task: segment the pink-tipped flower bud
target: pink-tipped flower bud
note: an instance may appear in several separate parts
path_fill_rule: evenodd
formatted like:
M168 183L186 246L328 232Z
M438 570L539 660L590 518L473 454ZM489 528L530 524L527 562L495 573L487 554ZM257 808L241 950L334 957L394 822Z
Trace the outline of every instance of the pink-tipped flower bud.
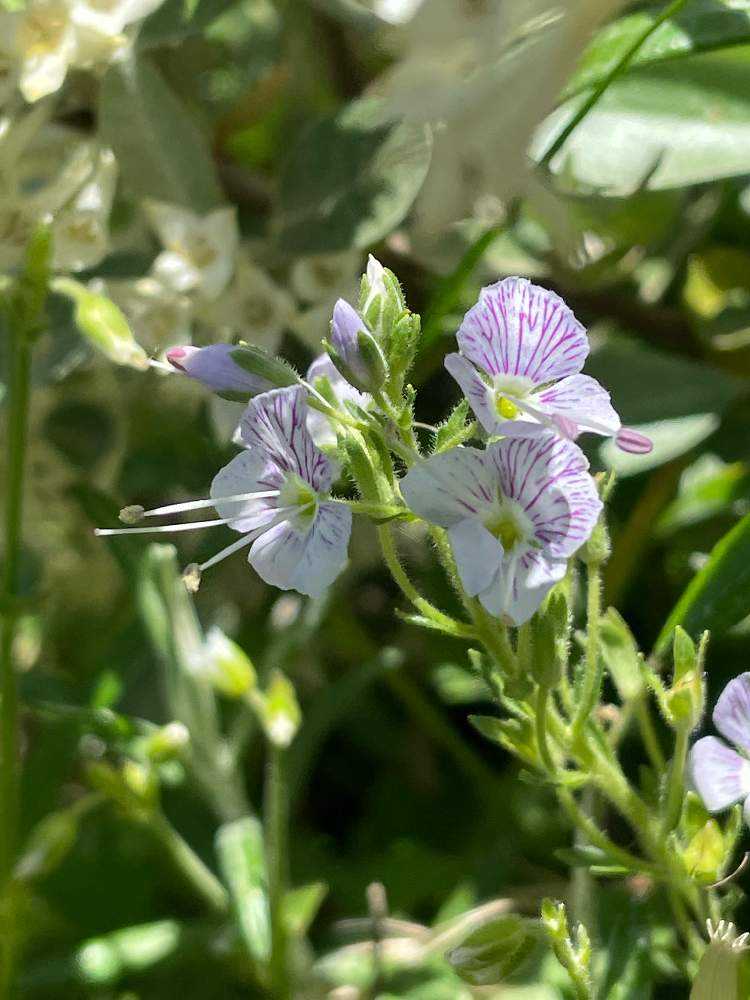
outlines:
M268 379L249 371L236 361L236 357L244 348L232 344L220 343L200 348L189 346L175 347L167 351L166 358L174 368L194 379L213 391L221 394L244 399L272 389L276 386Z
M616 444L622 450L634 454L649 454L653 449L653 443L650 438L638 432L631 428L623 427L617 433L615 440Z

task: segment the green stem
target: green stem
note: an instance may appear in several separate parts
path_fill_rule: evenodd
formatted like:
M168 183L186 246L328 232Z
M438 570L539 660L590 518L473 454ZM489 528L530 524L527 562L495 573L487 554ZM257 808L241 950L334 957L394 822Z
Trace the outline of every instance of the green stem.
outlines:
M548 774L553 775L557 772L550 752L547 735L547 721L550 690L544 686L539 686L536 693L535 719L537 744L542 762Z
M587 613L587 635L585 659L585 674L577 710L572 725L572 735L574 740L579 737L595 708L599 698L602 676L599 648L599 633L601 609L601 572L599 563L589 563L588 568Z
M687 727L683 726L677 730L675 740L675 748L669 772L664 802L663 818L660 830L662 836L669 834L676 826L679 821L683 803L685 770L689 743L690 733Z
M225 915L228 909L229 901L227 893L220 882L190 846L164 816L158 815L150 820L150 826L176 867L212 912L218 915Z
M575 828L583 832L590 843L604 852L614 863L619 864L633 872L646 872L657 875L658 871L657 867L650 862L636 856L615 844L596 824L577 803L574 796L570 790L563 788L558 788L557 795L561 805L570 818Z
M656 30L685 6L687 0L673 0L658 17L654 19L634 41L610 70L594 88L570 121L549 146L540 161L541 168L547 166L588 114L599 101L610 86L629 66L643 45Z
M639 695L635 704L635 710L643 742L651 763L657 774L663 774L666 768L666 761L662 751L647 700L644 696Z
M269 742L264 797L264 835L272 945L270 966L274 1000L288 1000L291 996L287 955L287 934L284 917L284 904L287 890L288 838L288 799L285 772L285 750Z
M19 708L17 678L13 657L17 618L16 602L20 594L20 567L24 482L30 393L31 343L24 329L10 329L9 346L9 372L7 406L7 480L5 486L4 556L2 578L3 616L0 638L0 896L5 895L10 883L17 847L20 790L19 725ZM11 996L14 971L14 947L15 935L11 932L5 936L2 952L0 978L0 996ZM11 928L14 921L11 913L8 924ZM8 907L12 901L6 896Z

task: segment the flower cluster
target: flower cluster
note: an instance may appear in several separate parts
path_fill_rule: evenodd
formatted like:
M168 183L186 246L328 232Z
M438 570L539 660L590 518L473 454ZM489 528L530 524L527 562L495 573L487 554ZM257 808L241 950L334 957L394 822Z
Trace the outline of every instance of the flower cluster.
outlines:
M625 434L604 388L580 371L589 349L585 330L559 296L515 277L485 288L458 330L459 353L445 359L481 426L470 425L456 446L424 456L414 429L411 407L399 401L404 373L415 353L419 328L392 273L371 256L357 308L342 298L334 304L328 352L315 359L304 380L282 363L247 345L216 344L203 348L180 346L166 352L171 366L218 393L233 398L251 397L238 429L242 451L215 477L210 498L136 514L148 517L214 505L220 520L241 534L241 538L187 575L194 583L204 569L248 544L250 563L267 583L306 594L318 594L334 580L345 564L354 501L329 494L336 475L333 449L366 499L361 470L350 456L357 453L374 467L389 450L407 467L400 479L394 475L380 503L447 531L461 585L468 599L476 597L489 613L517 626L531 618L551 588L565 576L570 559L590 537L603 507L587 460L573 439L585 431L619 437L623 446L645 451L649 443L634 432ZM218 271L196 273L172 249L156 264L182 286L217 278ZM132 530L183 530L197 525L185 524ZM379 441L376 451L368 452L367 441ZM478 437L481 448L463 443Z

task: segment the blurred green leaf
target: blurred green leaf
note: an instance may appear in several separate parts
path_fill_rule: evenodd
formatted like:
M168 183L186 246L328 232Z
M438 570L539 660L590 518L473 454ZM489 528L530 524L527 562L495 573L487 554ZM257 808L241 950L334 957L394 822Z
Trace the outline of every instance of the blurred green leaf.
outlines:
M231 823L223 825L216 834L216 848L221 874L229 890L239 930L250 955L258 962L267 963L271 953L271 929L266 884L266 871L262 825L254 817L244 817Z
M162 45L175 45L193 35L201 34L215 20L236 4L238 0L184 0L165 0L143 23L137 37L136 45L138 49L145 50Z
M367 100L354 102L337 115L323 119L305 129L293 146L281 173L280 190L281 215L278 224L277 239L283 249L303 254L369 247L392 231L404 218L421 188L430 162L431 139L426 127L393 123L381 103Z
M657 27L641 46L631 64L631 69L639 65L676 59L693 54L750 42L750 2L746 0L692 0L680 13ZM664 4L654 4L616 20L599 31L583 55L576 70L566 88L565 95L571 96L579 91L599 84L618 63L624 54L661 14L664 8Z
M447 957L452 967L463 980L473 986L485 986L500 983L524 964L534 949L539 937L538 923L515 915L496 917L475 929L456 947L447 953Z
M289 932L296 937L304 936L315 918L328 890L324 882L315 882L308 885L302 886L292 890L287 893L284 900L284 918Z
M750 614L750 515L747 515L727 534L714 547L707 562L687 588L670 615L659 636L655 648L659 654L668 649L675 626L680 625L692 636L696 637L705 629L721 634Z
M655 531L658 536L665 537L678 529L693 525L720 514L746 513L750 494L750 472L744 462L725 464L714 456L704 455L683 473L678 496L663 512L656 525Z
M632 70L612 84L553 159L550 167L568 183L596 190L603 194L629 194L643 187L654 190L682 187L750 173L750 48L741 47L712 54L695 56L681 61L679 65L656 64ZM533 143L533 155L538 156L574 116L584 96L573 98L550 116L540 128Z
M222 201L207 139L180 100L148 57L134 55L130 59L114 63L108 70L102 82L99 115L102 140L110 146L116 155L125 184L132 194L182 205L198 213L206 213Z

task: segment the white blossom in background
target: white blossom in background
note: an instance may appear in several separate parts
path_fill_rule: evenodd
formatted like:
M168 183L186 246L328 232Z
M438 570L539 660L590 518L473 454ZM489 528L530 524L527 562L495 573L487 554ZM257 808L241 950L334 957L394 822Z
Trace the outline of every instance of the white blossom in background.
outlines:
M234 272L239 242L239 235L234 207L224 206L204 215L199 215L181 206L149 200L144 206L148 220L164 248L152 265L152 277L177 295L196 294L210 301L216 299L227 287Z
M106 149L98 152L92 175L69 204L64 207L53 219L53 267L58 270L78 271L95 266L105 257L109 250L109 218L114 198L117 180L117 163L112 152Z
M290 285L295 295L306 307L296 315L293 330L300 340L314 351L319 352L321 345L321 340L328 335L334 305L339 298L357 300L362 255L355 250L342 253L307 256L296 260L290 272Z
M151 277L132 280L110 280L98 283L98 290L109 296L127 317L136 340L149 352L162 352L169 348L192 340L194 307L189 297L175 293Z
M32 103L58 91L71 68L93 69L106 64L128 43L127 28L152 13L163 0L111 0L104 2L77 0L29 0L23 10L10 15L6 26L12 41L10 48L17 67L19 89L26 102Z
M536 127L552 109L562 87L595 30L622 7L625 0L487 0L481 3L467 3L462 0L424 0L414 16L396 33L395 42L400 45L400 57L372 88L387 99L394 114L402 114L408 121L431 124L435 128L432 166L415 208L415 234L423 240L436 237L446 228L471 215L478 196L489 193L506 200L523 193L529 174L527 150Z
M373 5L373 9L377 16L390 24L397 25L403 24L409 21L415 14L425 0L374 0Z
M219 298L200 307L199 318L211 331L214 339L229 341L239 338L274 353L278 347L284 332L292 327L296 314L296 307L292 296L282 288L259 266L252 260L247 252L241 250L237 257L234 276L229 286Z

